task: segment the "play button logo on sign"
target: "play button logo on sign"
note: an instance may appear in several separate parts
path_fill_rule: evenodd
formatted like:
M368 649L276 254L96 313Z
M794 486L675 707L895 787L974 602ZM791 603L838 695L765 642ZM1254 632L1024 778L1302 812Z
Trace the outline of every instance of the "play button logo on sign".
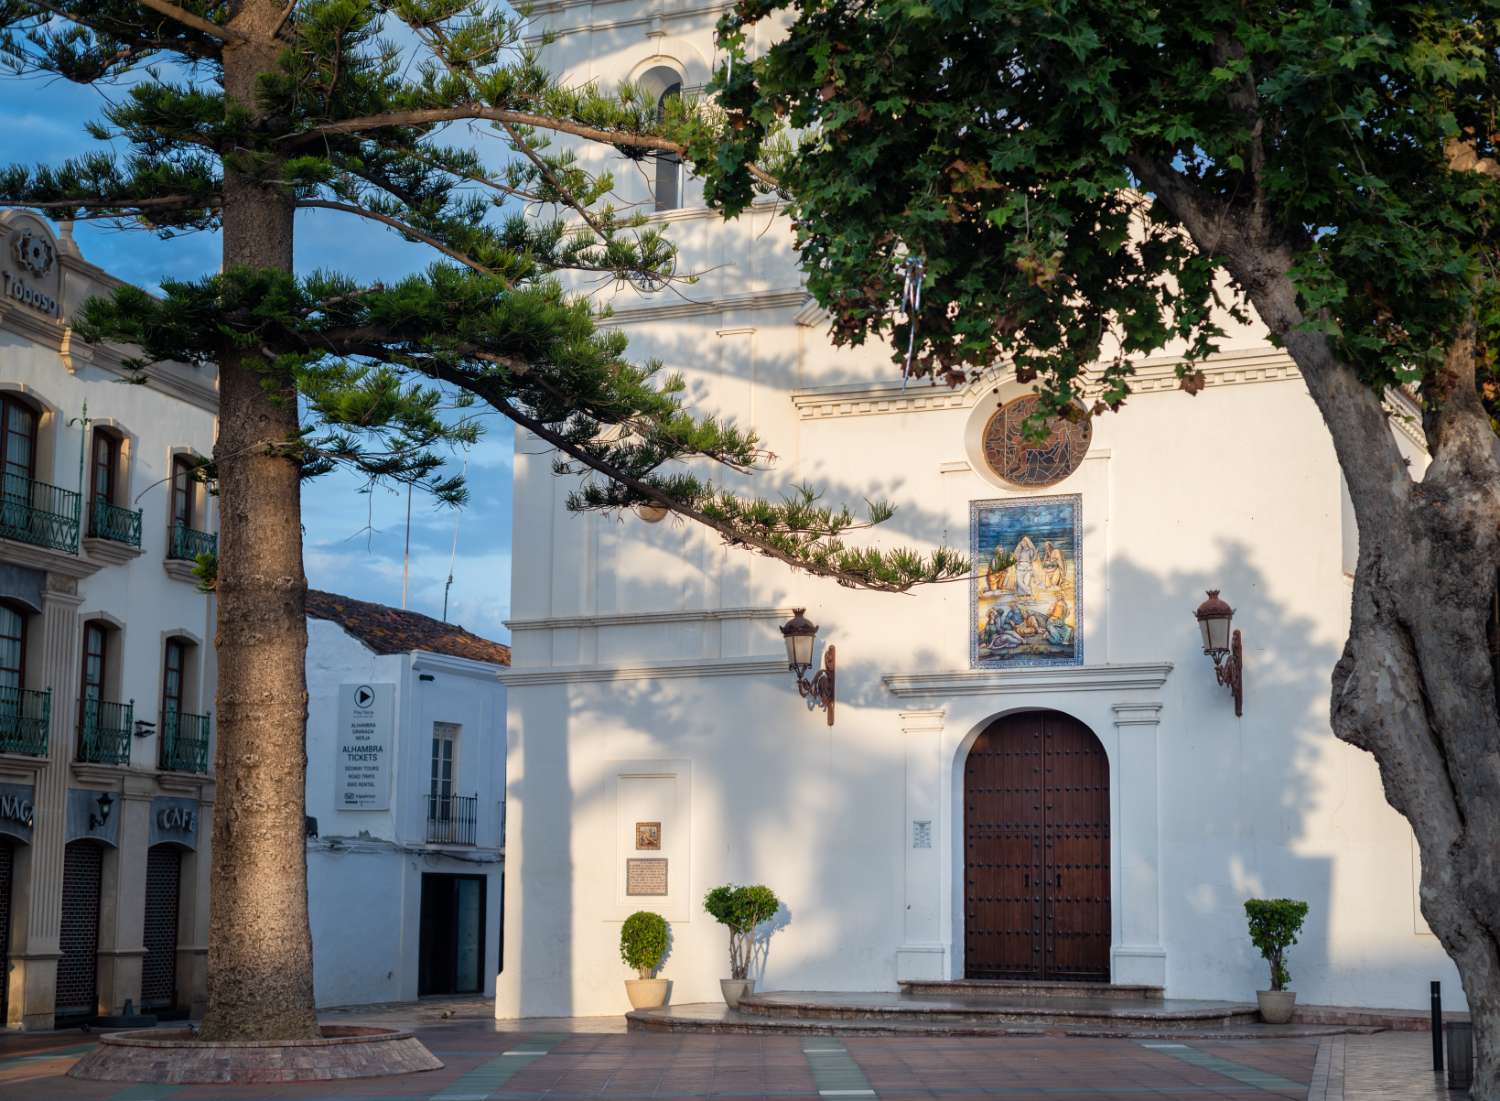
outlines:
M372 706L375 698L375 694L372 688L367 685L360 685L355 689L354 700L357 707L364 708L368 708Z

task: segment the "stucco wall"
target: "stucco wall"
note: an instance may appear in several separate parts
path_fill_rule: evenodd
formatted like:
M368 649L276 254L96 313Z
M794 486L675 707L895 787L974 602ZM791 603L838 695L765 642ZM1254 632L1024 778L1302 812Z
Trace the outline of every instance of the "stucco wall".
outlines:
M332 621L309 619L307 670L309 690L307 813L318 818L319 838L309 841L309 900L313 937L316 999L320 1007L417 998L422 873L486 875L485 994L493 993L500 948L505 691L490 665L422 653L378 656ZM389 810L353 811L338 809L336 799L340 688L341 684L395 684L395 730ZM439 847L426 843L432 723L440 721L461 724L456 791L479 796L475 846Z
M1460 1005L1455 971L1416 913L1410 829L1385 802L1372 759L1334 739L1327 722L1329 678L1346 633L1351 588L1340 478L1326 431L1294 367L1250 328L1225 319L1225 347L1196 398L1177 390L1168 353L1142 367L1140 386L1121 413L1097 418L1089 457L1071 477L1034 495L1081 495L1085 666L1047 675L970 673L967 582L933 586L902 597L858 592L794 573L679 522L569 515L548 451L517 432L508 773L510 806L506 961L495 1004L498 1017L619 1012L625 1007L618 921L633 908L659 909L671 919L673 1001L717 1000L728 938L701 910L702 893L720 882L765 881L786 903L759 975L765 988L891 990L900 975L963 975L963 757L992 718L1022 708L1058 708L1087 722L1111 759L1112 970L1116 981L1163 982L1172 996L1246 999L1265 983L1265 966L1246 940L1242 901L1255 894L1306 898L1312 913L1289 962L1302 1002L1421 1007L1434 977ZM807 480L836 504L887 496L899 512L870 537L887 544L968 548L971 502L1027 495L986 475L972 444L991 408L1024 390L1013 382L956 393L919 384L901 392L886 349L835 350L800 296L784 229L766 208L723 226L697 208L662 216L689 269L710 273L681 297L625 295L614 302L634 355L684 372L695 406L756 427L777 461L752 484L768 496ZM663 56L711 58L712 13L621 4L542 7L561 35L545 56L567 79L612 82ZM672 777L670 894L658 900L622 896L628 810L640 777ZM776 626L801 605L839 654L838 724L807 712L791 684ZM1246 703L1240 720L1202 651L1192 612L1209 587L1222 589L1245 636ZM911 848L915 820L933 822L932 849Z

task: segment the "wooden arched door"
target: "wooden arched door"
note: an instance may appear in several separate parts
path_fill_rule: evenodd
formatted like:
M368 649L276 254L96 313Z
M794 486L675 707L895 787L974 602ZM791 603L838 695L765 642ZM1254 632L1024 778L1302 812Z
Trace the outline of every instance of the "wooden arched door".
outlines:
M965 866L965 973L968 978L1108 982L1111 933L1108 759L1089 727L1060 711L1031 711L1000 718L981 734L966 757L964 792Z

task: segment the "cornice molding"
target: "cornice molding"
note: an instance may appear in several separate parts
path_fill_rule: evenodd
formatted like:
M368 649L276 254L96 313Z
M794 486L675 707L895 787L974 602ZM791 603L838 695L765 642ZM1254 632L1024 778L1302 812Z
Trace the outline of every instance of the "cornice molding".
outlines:
M569 26L548 25L547 31L558 38L572 34L660 24L668 20L680 20L702 15L713 15L729 9L733 5L722 1L672 10L653 11L648 15L598 22L587 22ZM541 17L557 15L578 8L594 8L605 6L593 0L553 0L553 2L538 4L530 10L533 22ZM535 46L542 43L542 34L526 35L524 41Z
M1009 381L1008 373L957 389L926 383L914 385L853 383L793 390L790 400L803 419L941 411L969 407L999 382ZM1273 349L1251 349L1224 353L1199 365L1209 386L1280 382L1300 380L1300 373L1287 354ZM1175 367L1182 362L1180 357L1142 361L1130 383L1136 394L1179 389Z
M789 618L792 614L791 608L743 607L674 611L651 611L544 617L506 620L503 626L513 631L574 629L738 620L772 620Z
M88 561L76 555L41 548L8 539L0 539L0 555L6 562L18 564L46 571L52 574L75 579L91 576L101 568L101 563Z
M805 292L800 289L781 291L767 291L700 301L679 301L664 305L616 309L607 316L599 318L597 325L605 328L648 321L664 320L728 312L776 309L799 306L806 300Z
M109 565L121 565L141 556L144 552L142 548L113 540L95 537L85 536L83 540L83 547L87 558Z
M634 665L582 665L511 669L497 675L508 688L538 685L670 679L698 677L784 675L787 671L787 661L784 655L739 658L653 662Z
M976 669L916 674L888 674L881 681L894 696L916 698L1039 692L1126 691L1158 689L1164 685L1173 667L1171 662L1156 662L1067 667L1045 667L1010 669Z

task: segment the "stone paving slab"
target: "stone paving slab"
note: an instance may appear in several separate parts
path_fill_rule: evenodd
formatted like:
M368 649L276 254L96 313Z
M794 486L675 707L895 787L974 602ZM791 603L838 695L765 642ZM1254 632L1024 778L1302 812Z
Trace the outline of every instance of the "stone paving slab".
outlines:
M476 1017L415 1022L392 1007L375 1014L385 1025L410 1027L444 1063L443 1070L403 1077L303 1084L135 1086L72 1080L64 1072L93 1041L83 1033L0 1037L0 1101L538 1101L645 1101L761 1099L768 1101L1304 1101L1462 1101L1435 1087L1426 1035L1402 1032L1327 1038L1288 1036L1261 1040L1177 1039L1163 1043L1031 1034L1005 1037L744 1035L625 1032L620 1019L499 1023Z

